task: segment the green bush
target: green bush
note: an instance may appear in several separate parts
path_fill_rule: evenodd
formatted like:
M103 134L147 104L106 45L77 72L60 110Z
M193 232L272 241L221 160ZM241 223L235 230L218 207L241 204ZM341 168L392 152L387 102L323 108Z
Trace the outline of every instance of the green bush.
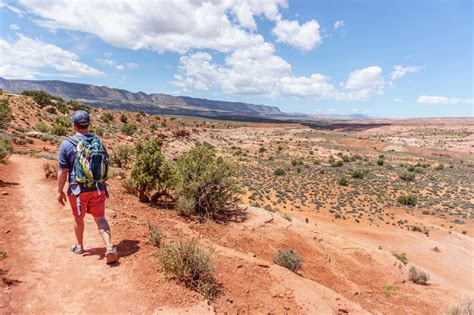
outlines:
M228 162L221 157L218 157L214 148L208 144L197 144L195 148L189 152L184 154L177 162L176 167L176 179L177 189L180 199L177 205L177 211L208 216L213 216L229 207L235 206L238 201L238 195L240 188L235 177L235 170ZM180 208L185 204L186 208Z
M343 186L347 186L348 184L348 179L345 177L341 177L337 180L337 184Z
M0 161L1 163L5 163L7 159L12 152L12 141L10 137L5 133L4 132L0 132Z
M81 110L83 110L89 113L92 109L92 107L85 105L79 102L74 100L70 100L67 104L69 108L70 109L74 111Z
M399 260L399 261L403 263L403 265L407 265L408 264L408 260L405 253L399 253L396 252L392 253L395 258Z
M64 126L60 124L55 124L51 129L51 133L58 136L66 136L68 134L69 130L69 129Z
M275 263L288 269L294 272L295 272L301 269L302 265L302 260L297 253L292 250L285 251L283 250L279 250L276 254L273 259L274 263Z
M112 166L120 168L124 168L126 169L130 167L131 165L131 161L133 157L134 153L134 148L132 145L128 145L124 144L125 145L118 145L118 146L114 148L110 155L110 162Z
M399 203L403 205L407 205L412 206L416 205L417 199L415 195L400 195L397 200L398 200Z
M274 174L276 176L282 176L286 174L285 170L281 167L277 167L279 168L275 169Z
M9 107L8 100L3 99L1 100L0 101L0 129L6 129L12 118L12 116L11 111Z
M66 116L57 116L54 124L51 129L51 133L60 136L65 136L70 132L71 128L72 122L70 118Z
M140 200L144 202L151 200L149 195L152 191L156 191L159 194L167 194L169 189L173 187L173 167L166 159L161 150L160 146L153 139L148 141L140 141L135 144L135 154L136 158L131 173L131 177L133 182L133 186L137 189L140 195Z
M402 179L404 181L413 181L415 178L415 174L411 172L404 172L399 175L400 179Z
M384 159L383 158L379 158L377 161L377 163L379 166L383 166L384 164Z
M100 117L100 118L104 123L108 123L112 121L113 121L113 115L110 113L107 112L103 113Z
M122 113L120 117L120 121L125 124L128 122L128 117L124 114Z
M121 132L128 136L132 136L135 132L137 130L137 126L132 124L123 124L121 128Z
M131 177L126 177L122 182L122 187L124 188L127 193L134 195L138 192Z
M105 136L104 135L104 129L100 127L98 127L91 133L93 133L98 136L101 137Z
M182 282L185 286L194 290L200 293L207 298L213 298L218 293L218 286L213 275L215 268L210 259L211 251L200 247L195 241L182 241L177 244L165 244L160 252L159 261L162 269L165 274Z
M155 226L153 226L149 223L148 222L149 232L149 238L150 244L154 246L159 247L161 242L161 233L160 229Z
M361 179L364 177L365 173L363 170L354 170L351 174L352 178L356 178Z
M35 129L43 133L46 133L50 131L50 127L43 121L38 122L35 126Z
M344 161L339 160L337 161L330 161L330 166L333 167L342 167L344 163L342 162Z
M426 285L430 277L426 272L420 270L413 266L412 266L409 271L410 272L409 276L409 280L416 284Z
M35 102L42 108L48 105L50 105L52 100L56 100L58 102L64 102L64 100L60 97L50 95L50 94L40 90L25 90L20 94L32 97Z

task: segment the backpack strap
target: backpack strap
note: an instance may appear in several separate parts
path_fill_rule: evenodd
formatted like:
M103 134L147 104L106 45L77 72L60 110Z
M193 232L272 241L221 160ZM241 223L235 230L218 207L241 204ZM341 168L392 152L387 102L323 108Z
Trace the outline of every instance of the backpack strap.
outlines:
M66 139L66 141L67 141L74 145L74 147L76 147L79 141L77 138L74 137L76 136L72 136Z

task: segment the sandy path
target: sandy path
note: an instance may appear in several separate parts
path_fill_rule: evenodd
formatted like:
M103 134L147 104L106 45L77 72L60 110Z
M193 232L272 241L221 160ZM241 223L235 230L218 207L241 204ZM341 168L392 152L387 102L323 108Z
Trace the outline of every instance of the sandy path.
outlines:
M12 180L9 174L17 173L15 180L20 185L13 185L5 188L9 195L3 195L0 201L1 221L11 227L11 231L2 236L1 247L7 249L9 258L4 261L9 263L8 278L22 281L15 288L9 287L2 290L0 298L1 309L17 313L40 313L44 314L59 313L142 313L150 309L141 295L133 287L134 282L120 264L112 267L105 264L103 257L103 244L91 217L86 220L85 242L86 252L83 257L70 253L69 248L74 239L71 216L68 208L61 206L55 199L55 181L45 181L42 169L43 160L23 156L15 155L10 158L6 173L2 177Z

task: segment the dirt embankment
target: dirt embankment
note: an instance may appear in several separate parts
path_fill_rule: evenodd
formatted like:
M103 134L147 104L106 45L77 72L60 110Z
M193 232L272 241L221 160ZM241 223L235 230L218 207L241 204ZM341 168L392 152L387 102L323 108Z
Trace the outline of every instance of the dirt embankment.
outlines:
M0 295L0 309L6 313L199 313L225 312L236 314L274 313L279 314L329 314L333 313L434 314L472 294L474 288L457 276L472 277L472 270L464 270L472 256L459 251L462 246L472 246L472 238L457 238L413 239L407 231L372 231L341 226L309 216L307 224L303 217L295 216L291 223L274 213L257 208L247 208L247 221L222 224L211 222L199 223L182 219L170 210L155 208L139 203L134 197L125 194L118 180L111 180L107 214L110 220L114 240L122 257L119 264L109 267L103 260L103 246L90 217L86 223L86 254L77 257L68 251L73 239L72 223L68 208L58 205L55 199L55 183L44 179L42 167L45 160L14 154L7 165L0 165L0 232L4 235L0 239L0 249L7 251L7 258L0 261L3 285ZM160 227L167 242L193 238L214 249L213 259L216 264L216 279L221 285L221 294L211 302L173 281L167 280L159 270L155 254L160 250L147 243L147 220ZM407 268L394 258L391 250L407 251L410 260L433 275L433 279L428 286L416 285L408 281ZM278 249L293 249L303 257L303 269L297 274L274 264L271 259ZM387 285L395 287L395 294L389 298L383 293ZM458 253L456 264L447 262L452 253ZM432 253L428 250L435 245L439 246L441 253ZM442 262L443 270L437 269L437 260Z

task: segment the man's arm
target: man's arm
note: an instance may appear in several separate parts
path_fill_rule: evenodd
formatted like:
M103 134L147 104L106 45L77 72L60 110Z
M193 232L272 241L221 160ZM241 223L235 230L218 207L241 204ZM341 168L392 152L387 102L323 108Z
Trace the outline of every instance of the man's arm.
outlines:
M60 203L64 205L66 200L66 196L64 192L64 187L68 176L68 172L70 164L68 158L68 141L63 141L60 146L58 157L58 198L57 198Z
M66 196L64 192L64 187L67 179L68 173L68 169L64 169L60 168L58 170L58 201L62 204L64 205L66 201Z

